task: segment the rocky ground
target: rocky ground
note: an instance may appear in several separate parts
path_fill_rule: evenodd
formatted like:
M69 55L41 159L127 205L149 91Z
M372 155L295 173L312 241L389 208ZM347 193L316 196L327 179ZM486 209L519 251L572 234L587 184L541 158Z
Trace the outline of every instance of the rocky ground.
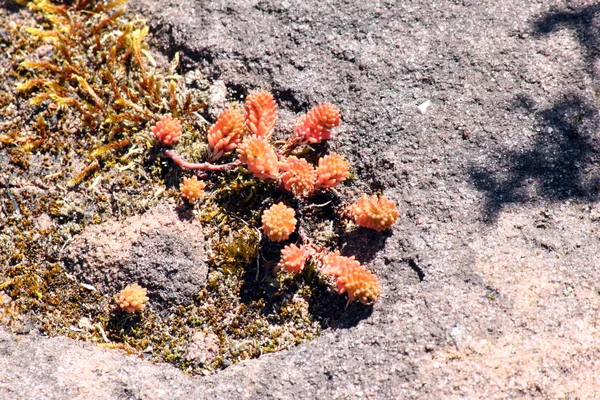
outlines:
M4 333L0 338L0 398L207 398L296 399L391 398L596 398L600 396L600 340L596 322L600 301L600 237L598 109L600 7L587 1L515 0L480 1L460 0L424 1L239 1L145 0L129 5L149 20L154 46L170 58L180 51L183 69L195 69L241 93L257 88L272 89L282 109L284 125L293 123L291 116L323 100L339 104L345 121L335 148L348 156L359 179L347 188L347 195L381 190L400 205L402 217L389 235L348 236L345 249L368 265L381 279L384 292L369 316L347 317L315 339L290 349L239 363L209 377L191 377L166 364L155 364L87 343Z

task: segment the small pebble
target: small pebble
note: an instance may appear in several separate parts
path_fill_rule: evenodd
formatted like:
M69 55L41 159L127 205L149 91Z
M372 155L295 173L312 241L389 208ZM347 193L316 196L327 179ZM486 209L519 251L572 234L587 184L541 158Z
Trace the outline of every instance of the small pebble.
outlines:
M418 106L418 110L419 110L421 114L425 114L429 108L432 104L432 103L429 99Z

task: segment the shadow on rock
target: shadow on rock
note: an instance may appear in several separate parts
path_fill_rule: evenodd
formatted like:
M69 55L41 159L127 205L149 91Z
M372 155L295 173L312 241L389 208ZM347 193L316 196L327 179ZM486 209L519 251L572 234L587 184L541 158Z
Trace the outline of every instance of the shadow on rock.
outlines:
M573 30L582 48L583 55L586 61L589 75L596 77L597 74L594 69L594 63L600 53L600 4L595 4L587 6L574 8L569 10L555 11L549 12L535 22L534 29L534 34L537 36L547 35L558 30L565 28Z
M12 13L16 13L23 8L23 7L18 4L14 1L10 0L0 0L0 8L3 8Z
M526 150L501 152L494 159L500 160L497 164L473 166L470 172L471 179L476 188L484 193L486 197L484 216L488 222L494 222L498 214L506 204L522 204L544 199L552 201L575 200L590 202L596 201L600 184L597 165L598 161L597 151L595 147L597 128L599 120L597 107L580 96L571 93L550 108L538 112L539 130L535 142ZM526 102L521 102L523 107L530 108L535 106Z
M373 230L365 228L359 228L343 234L340 238L339 242L344 244L343 253L348 256L353 255L363 264L366 264L374 259L380 251L384 249L387 239L392 235L391 231L377 232Z
M186 202L187 203L182 203L175 206L174 210L178 217L179 217L180 221L191 222L193 221L195 217L193 212L194 208L190 204Z
M240 294L240 301L248 307L255 307L260 303L260 314L266 317L270 316L271 323L276 323L284 322L277 317L281 312L282 307L286 308L295 303L290 301L298 292L302 292L301 297L305 299L311 319L319 324L323 329L330 328L349 328L355 326L361 321L372 314L372 306L357 302L349 303L346 295L340 295L328 281L318 275L314 268L309 268L297 275L291 276L280 287L273 276L264 280L254 280L252 271L248 270L243 279L243 284Z
M309 312L314 319L320 322L322 327L326 328L330 327L338 329L348 329L356 326L363 320L369 317L372 313L373 307L369 305L365 305L359 302L348 303L346 295L339 295L334 289L330 288L323 284L319 285L315 284L313 294L307 299L309 303Z

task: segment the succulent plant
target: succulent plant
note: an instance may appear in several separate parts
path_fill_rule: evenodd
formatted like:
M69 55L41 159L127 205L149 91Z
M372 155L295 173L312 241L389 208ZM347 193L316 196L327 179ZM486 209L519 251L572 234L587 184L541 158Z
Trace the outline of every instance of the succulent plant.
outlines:
M305 197L309 195L314 191L317 178L317 172L313 166L304 159L300 159L294 156L289 156L281 166L281 170L285 171L281 175L281 179L284 185L285 189L291 192L298 197Z
M262 229L270 240L280 242L288 239L291 233L293 233L295 229L297 221L295 217L295 211L281 202L272 206L263 213L262 218Z
M262 137L254 135L245 137L238 149L239 160L244 164L245 164L255 177L260 178L274 179L278 176L279 163L277 155L272 146L267 140Z
M353 267L360 266L360 263L356 260L354 256L348 257L340 255L339 251L335 251L321 255L321 272L325 275L335 277L337 277L344 274L346 270Z
M174 118L170 115L165 115L156 123L152 129L153 133L155 137L161 144L166 145L170 145L174 144L178 142L181 136L182 132L182 125L178 118Z
M292 244L284 247L281 251L281 258L277 268L293 273L297 273L301 271L304 267L307 260L309 256L309 253L305 246L299 246Z
M298 119L294 127L294 133L300 142L305 143L318 143L331 138L331 130L339 125L341 120L341 115L338 108L334 105L329 103L320 103Z
M380 284L376 276L371 272L367 270L360 264L358 266L353 264L346 269L343 274L337 277L336 284L339 294L347 293L349 302L357 300L364 304L376 301L379 295L381 289Z
M189 178L183 178L183 181L180 185L180 189L181 195L187 199L190 203L194 203L198 199L203 198L205 195L204 189L206 185L204 181L199 181L196 176Z
M271 92L260 90L249 94L246 100L245 109L246 124L251 133L257 136L269 139L274 131L275 124L278 118L277 113L277 106Z
M128 313L132 313L143 310L145 307L145 303L150 299L146 296L147 294L147 289L143 288L136 283L134 283L124 288L118 295L116 300L119 308Z
M363 196L350 207L350 211L354 220L358 225L378 231L383 231L389 229L396 221L399 215L395 203L383 196L379 197L375 195L371 197L363 193Z
M229 153L235 149L241 140L244 134L244 125L245 121L243 113L239 110L225 109L218 117L216 122L209 130L207 134L207 138L210 148L210 159L214 161Z
M317 180L316 185L321 188L328 189L336 186L348 178L349 174L349 164L341 155L333 153L319 159L317 171Z

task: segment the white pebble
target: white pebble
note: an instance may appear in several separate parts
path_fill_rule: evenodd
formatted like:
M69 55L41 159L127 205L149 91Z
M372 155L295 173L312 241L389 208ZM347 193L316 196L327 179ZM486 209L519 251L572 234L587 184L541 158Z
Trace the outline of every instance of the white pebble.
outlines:
M429 99L418 106L418 108L421 114L425 114L430 106L432 105L432 103Z

